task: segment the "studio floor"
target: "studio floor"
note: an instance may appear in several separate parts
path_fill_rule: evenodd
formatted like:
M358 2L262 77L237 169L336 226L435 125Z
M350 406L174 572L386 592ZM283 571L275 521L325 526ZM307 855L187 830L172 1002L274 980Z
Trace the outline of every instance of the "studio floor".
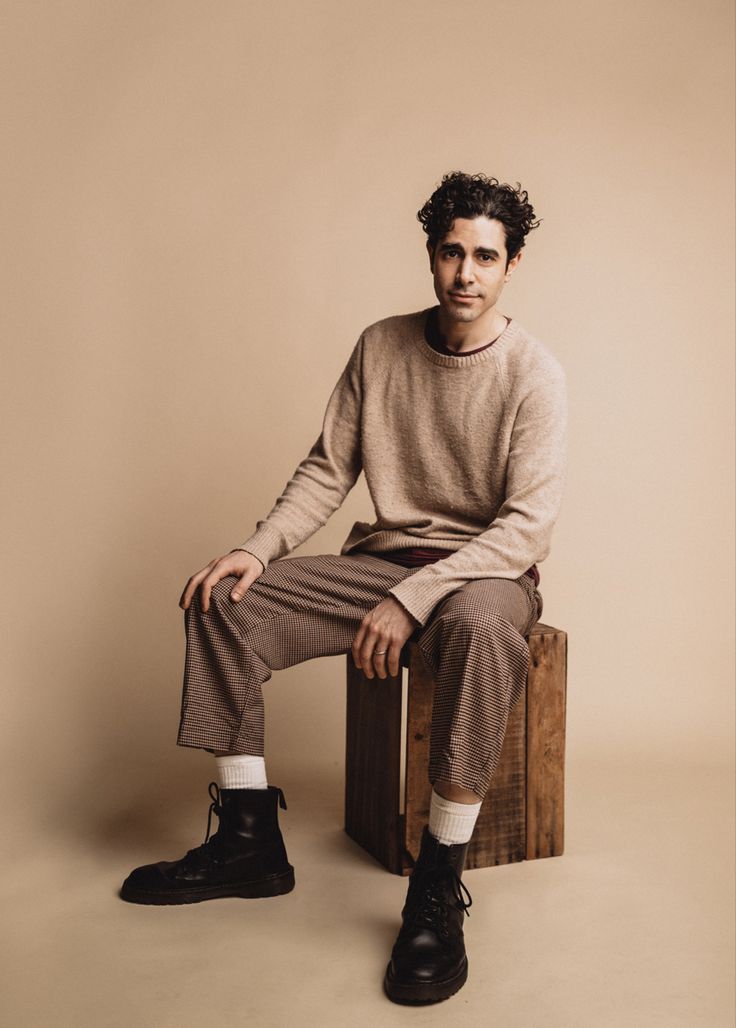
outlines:
M732 1028L734 985L733 774L724 766L635 765L568 759L566 774L566 838L563 856L466 872L464 879L474 899L465 930L470 970L467 985L449 1001L426 1008L397 1007L385 998L380 985L406 891L406 881L387 872L347 837L342 830L342 769L325 766L307 782L285 764L278 771L289 808L279 816L298 884L291 894L270 899L223 899L189 906L157 908L127 904L116 896L120 882L134 865L175 857L203 840L207 813L207 767L197 788L160 792L154 779L141 796L92 832L71 822L39 833L30 847L21 832L9 841L2 925L3 1023L14 1028L188 1028L201 1025L298 1026L380 1026L466 1023L501 1028Z

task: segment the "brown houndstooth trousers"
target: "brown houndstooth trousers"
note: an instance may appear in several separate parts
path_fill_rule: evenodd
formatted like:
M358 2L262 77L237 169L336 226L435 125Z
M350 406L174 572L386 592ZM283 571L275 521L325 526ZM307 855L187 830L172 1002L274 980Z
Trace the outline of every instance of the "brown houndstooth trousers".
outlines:
M213 588L208 612L202 612L197 591L185 613L186 652L181 716L177 744L226 752L262 755L264 751L264 710L262 687L274 671L320 656L348 654L361 620L394 585L419 569L399 566L371 554L290 557L273 561L237 603L229 598L238 577L227 576ZM542 615L542 598L530 576L515 579L488 578L469 582L443 599L413 636L436 683L432 720L429 769L430 782L444 779L484 796L497 765L510 710L524 690L530 653L525 638Z

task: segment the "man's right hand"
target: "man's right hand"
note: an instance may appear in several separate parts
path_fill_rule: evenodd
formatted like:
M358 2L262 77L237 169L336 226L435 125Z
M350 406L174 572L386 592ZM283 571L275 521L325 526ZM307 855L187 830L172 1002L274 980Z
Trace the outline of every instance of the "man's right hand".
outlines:
M179 601L179 606L184 610L188 609L194 594L200 588L200 607L205 612L209 609L210 595L213 588L224 577L234 575L240 576L239 580L233 587L229 597L235 602L239 601L253 582L264 572L264 566L255 556L243 550L234 550L224 556L214 559L205 567L190 577Z

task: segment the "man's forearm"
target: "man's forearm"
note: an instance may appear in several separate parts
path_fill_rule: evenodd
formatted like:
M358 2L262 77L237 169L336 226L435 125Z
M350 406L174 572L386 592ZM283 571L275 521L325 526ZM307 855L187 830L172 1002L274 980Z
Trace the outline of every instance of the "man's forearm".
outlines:
M330 469L330 465L320 454L322 443L320 438L308 457L299 466L267 517L258 522L254 533L238 547L256 556L266 568L270 561L286 555L313 535L339 507L357 479L361 465L344 468L338 477Z
M355 347L345 368L332 393L324 415L322 432L307 456L299 465L267 517L258 522L254 533L238 547L256 556L265 567L272 560L286 555L313 535L339 507L355 483L362 469L360 437L362 336Z

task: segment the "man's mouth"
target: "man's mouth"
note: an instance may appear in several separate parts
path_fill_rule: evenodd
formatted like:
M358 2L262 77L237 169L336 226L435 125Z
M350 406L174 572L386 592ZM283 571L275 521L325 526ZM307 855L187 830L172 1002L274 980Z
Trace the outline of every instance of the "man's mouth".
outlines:
M459 299L471 299L478 298L478 294L472 294L462 293L454 291L450 291L450 295L454 298Z

